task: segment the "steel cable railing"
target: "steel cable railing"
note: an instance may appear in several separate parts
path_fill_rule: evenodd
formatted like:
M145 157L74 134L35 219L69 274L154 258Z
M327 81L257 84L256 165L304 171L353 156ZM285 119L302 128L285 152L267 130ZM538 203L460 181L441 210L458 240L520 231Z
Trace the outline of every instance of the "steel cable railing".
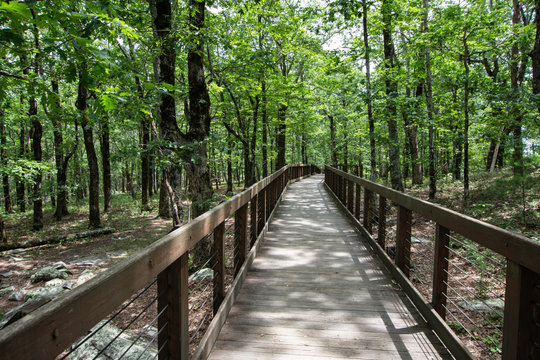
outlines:
M461 358L473 356L481 358L500 359L505 352L509 358L540 358L540 347L537 335L540 331L540 273L540 245L524 237L401 193L330 167L325 167L325 183L349 214L370 238L390 256L401 271L394 273L401 279L401 283L415 304L423 303L422 312L439 332L440 336L452 343L452 347ZM444 318L456 335L450 335L446 328L438 326ZM361 199L357 196L351 201L350 191L363 194ZM433 316L431 305L440 317ZM409 289L407 283L415 287L415 291Z

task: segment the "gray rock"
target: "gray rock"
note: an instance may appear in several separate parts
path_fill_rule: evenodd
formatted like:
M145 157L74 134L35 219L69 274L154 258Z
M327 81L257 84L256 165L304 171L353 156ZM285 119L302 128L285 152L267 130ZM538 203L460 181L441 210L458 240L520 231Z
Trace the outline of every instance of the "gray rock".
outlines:
M500 298L491 298L493 299L479 300L475 299L464 301L460 301L458 304L464 308L469 310L481 312L486 313L494 313L497 311L504 309L504 299Z
M126 251L122 250L117 250L119 251L115 251L107 252L106 255L110 258L114 258L112 259L119 258L124 258L128 256L128 254Z
M76 286L78 286L84 283L94 277L95 275L93 272L87 269L83 271L79 277L76 283Z
M47 297L43 296L38 298L32 299L23 304L20 305L13 309L9 311L4 315L0 321L0 329L10 324L32 312L52 300L52 297Z
M204 268L200 270L191 275L189 278L190 281L208 279L213 279L214 274L212 269L208 268Z
M116 235L118 236L113 236L112 235L111 240L116 241L134 241L135 239L136 238L132 235Z
M430 240L422 238L418 238L413 236L412 238L411 236L411 243L413 243L430 244L431 242Z
M67 266L64 262L60 261L55 263L51 266L58 270L61 270L66 269L67 271Z
M13 294L12 292L8 298L9 301L20 301L24 300L25 295L23 292L19 291L14 291Z
M14 286L7 286L9 287L5 287L1 289L0 290L0 296L2 296L12 292L16 289L15 288Z
M11 256L10 257L8 261L9 262L18 262L23 261L26 259L17 257Z
M60 285L56 286L50 286L34 288L35 289L30 290L25 294L25 298L28 299L43 297L47 297L54 298L65 290L62 286L63 285Z
M81 266L97 266L105 264L108 260L108 258L103 256L90 256L85 258L77 260L78 261L71 262L72 265Z
M58 286L62 286L65 281L66 280L55 278L57 279L54 279L50 280L45 283L45 286L50 287Z
M68 359L94 359L105 360L121 358L130 360L141 359L153 359L157 354L157 347L154 342L148 349L145 349L149 339L132 331L128 330L121 334L121 330L111 324L107 324L93 335L72 353L68 357ZM93 333L104 323L102 321L89 332ZM115 340L107 346L113 339ZM96 357L100 352L100 356Z
M65 281L64 283L63 281L62 287L65 289L71 290L72 289L74 284L73 283L72 281Z
M11 271L7 271L9 272L0 273L0 277L1 276L6 278L9 277L13 275L13 272Z
M67 269L58 269L53 266L45 266L34 273L31 277L31 282L36 283L42 281L48 281L54 279L66 279L70 273Z

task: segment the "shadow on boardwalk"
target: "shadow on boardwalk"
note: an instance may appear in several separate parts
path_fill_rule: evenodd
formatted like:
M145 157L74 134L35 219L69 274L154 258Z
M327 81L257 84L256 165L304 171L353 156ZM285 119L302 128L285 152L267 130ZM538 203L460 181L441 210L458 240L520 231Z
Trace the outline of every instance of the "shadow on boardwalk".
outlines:
M271 224L260 252L249 272L240 294L212 351L209 359L381 359L429 359L452 358L403 293L392 282L389 276L327 194L322 182L322 176L314 176L290 186Z

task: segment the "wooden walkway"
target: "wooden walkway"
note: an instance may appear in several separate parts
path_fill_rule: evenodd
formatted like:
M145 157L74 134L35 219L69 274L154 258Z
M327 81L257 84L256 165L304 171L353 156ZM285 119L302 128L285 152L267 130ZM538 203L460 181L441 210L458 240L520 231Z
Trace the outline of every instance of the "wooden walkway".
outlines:
M338 209L324 189L321 176L314 176L291 185L287 191L266 236L260 252L249 271L237 301L234 305L208 359L266 360L271 359L301 360L308 359L448 359L452 358L403 293L395 286L382 266Z

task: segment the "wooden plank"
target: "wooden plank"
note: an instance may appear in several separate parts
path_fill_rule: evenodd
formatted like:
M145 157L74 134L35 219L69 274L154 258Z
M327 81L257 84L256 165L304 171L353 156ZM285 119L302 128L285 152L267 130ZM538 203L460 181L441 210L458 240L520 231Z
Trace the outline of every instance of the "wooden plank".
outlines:
M136 254L99 274L94 278L52 302L51 302L0 331L0 359L36 359L53 358L69 346L92 327L184 254L218 225L230 216L272 181L281 175L289 167L284 167L246 190L198 217L187 224L170 233ZM33 352L27 351L28 339L32 339Z
M540 274L540 262L536 260L540 257L540 243L527 238L520 234L502 229L498 227L429 202L402 193L386 187L327 166L328 171L354 182L384 197L389 200L407 208L416 213L472 240L483 246L492 250Z
M379 195L379 202L378 225L378 235L377 240L380 246L384 249L386 248L386 208L387 204L386 200L383 196Z
M397 224L396 247L396 264L407 277L409 277L411 258L410 260L411 237L411 231L412 215L410 210L400 205L398 208Z
M393 262L384 249L383 250L356 218L348 216L354 227L361 233L363 238L368 242L384 265L392 275L392 276L402 288L414 305L419 311L455 358L460 359L474 359L471 353L452 330L433 308L431 305L426 303L423 296L403 273L400 269L395 266ZM332 197L338 206L340 206L339 202L336 196L329 187L326 187Z
M347 207L349 211L352 215L354 212L354 188L355 184L352 182L348 182L348 186Z
M432 334L403 293L397 290L379 264L351 232L350 227L328 201L327 195L319 191L317 177L291 185L265 238L265 243L246 278L237 301L230 311L229 316L210 358L238 359L263 357L268 355L293 356L296 360L308 355L311 359L320 357L353 358L369 358L366 354L378 359L412 357L438 358L447 356L444 348ZM260 335L270 333L276 328L321 331L349 331L363 339L370 339L363 342L344 338L311 338L309 343L297 346L291 337L287 342L285 334L275 333L267 341ZM402 351L384 349L386 344ZM322 230L328 236L314 236ZM302 219L317 219L306 224ZM334 220L327 216L331 211L334 215ZM338 247L332 251L332 241ZM406 337L400 335L406 327Z
M257 228L258 218L257 220L258 212L258 195L255 195L250 202L249 208L250 210L250 248L253 246L258 236Z
M372 228L373 206L373 192L366 188L364 188L364 215L363 222L364 226L371 235L372 232Z
M446 315L446 299L448 278L449 254L449 230L437 223L434 250L433 284L432 299L432 303L434 308L441 317L441 318L445 319Z
M158 292L165 295L158 297L158 306L159 312L164 311L158 319L158 327L161 332L158 337L158 344L159 348L163 347L162 353L158 354L160 359L188 360L189 356L188 303L188 254L186 253L177 260L159 275L158 282Z
M234 247L236 250L234 253L234 260L235 276L236 276L244 262L247 255L249 251L248 228L248 220L247 216L248 212L248 208L247 204L237 210L235 214L235 243Z
M213 313L216 314L225 296L225 248L224 243L225 223L223 222L214 229L214 245L215 261L213 267L214 274L213 281Z

